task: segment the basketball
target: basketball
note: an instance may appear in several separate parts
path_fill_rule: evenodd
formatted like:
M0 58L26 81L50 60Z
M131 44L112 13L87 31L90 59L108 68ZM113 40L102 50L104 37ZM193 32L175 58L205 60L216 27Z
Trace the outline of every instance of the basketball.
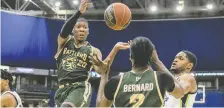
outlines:
M122 3L114 3L110 5L109 5L105 11L104 15L104 19L106 23L107 26L114 30L122 30L126 28L129 24L131 19L131 12L129 8L129 7Z

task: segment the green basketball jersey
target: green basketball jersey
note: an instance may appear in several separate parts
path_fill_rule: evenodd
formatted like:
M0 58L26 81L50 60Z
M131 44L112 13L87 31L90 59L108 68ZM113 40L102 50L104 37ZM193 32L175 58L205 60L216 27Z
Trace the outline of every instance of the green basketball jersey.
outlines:
M114 105L117 107L158 107L162 106L163 102L163 100L159 87L158 83L157 78L156 72L147 70L143 73L139 74L137 74L133 72L129 72L125 73L121 76L120 81L118 85L117 89L114 96Z
M85 46L78 48L75 47L74 42L75 41L72 37L71 39L67 41L67 42L59 53L59 55L56 55L57 68L57 72L59 83L65 83L77 81L85 81L88 77L89 79L89 71L90 71L92 66L90 62L89 61L89 56L93 53L93 49L89 43Z

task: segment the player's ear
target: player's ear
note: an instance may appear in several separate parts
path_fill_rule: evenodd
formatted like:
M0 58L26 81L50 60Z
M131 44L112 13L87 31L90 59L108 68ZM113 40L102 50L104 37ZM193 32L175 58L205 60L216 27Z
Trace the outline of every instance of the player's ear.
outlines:
M190 71L193 67L193 63L188 63L187 68L188 69L190 69Z

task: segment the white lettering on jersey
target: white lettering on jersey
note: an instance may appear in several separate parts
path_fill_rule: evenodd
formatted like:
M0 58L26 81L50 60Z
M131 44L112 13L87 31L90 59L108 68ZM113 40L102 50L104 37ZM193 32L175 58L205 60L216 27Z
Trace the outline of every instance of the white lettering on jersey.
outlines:
M125 84L123 88L123 92L134 92L145 91L149 91L153 90L153 83L145 83L143 84Z
M139 81L141 78L142 77L136 77L136 81Z

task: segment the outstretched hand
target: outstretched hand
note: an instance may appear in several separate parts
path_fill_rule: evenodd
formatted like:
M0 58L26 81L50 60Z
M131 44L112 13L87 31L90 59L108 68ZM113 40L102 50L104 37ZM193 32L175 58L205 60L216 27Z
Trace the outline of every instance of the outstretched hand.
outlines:
M88 5L87 1L88 3L88 0L81 0L80 6L79 7L79 11L83 14L85 12Z
M110 65L110 59L108 59L104 61L100 60L98 56L96 56L98 55L94 53L93 55L89 57L90 59L90 63L91 63L96 66L97 66L97 70L94 71L96 71L100 74L103 75L107 75L109 72L110 67L111 63Z
M114 46L120 50L125 50L130 48L130 44L128 43L123 42L119 42Z
M159 61L159 58L157 52L155 48L155 46L154 46L151 59L150 61L154 63L155 62Z

